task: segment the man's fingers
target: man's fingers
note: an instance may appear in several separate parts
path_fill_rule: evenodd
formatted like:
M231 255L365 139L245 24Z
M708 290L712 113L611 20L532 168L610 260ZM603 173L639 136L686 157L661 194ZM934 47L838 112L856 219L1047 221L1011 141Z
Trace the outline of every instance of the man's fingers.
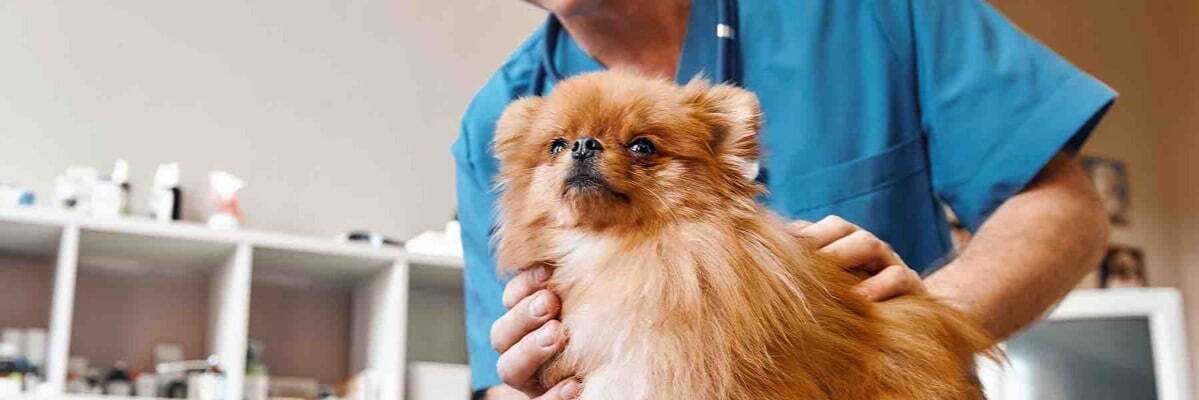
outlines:
M582 384L574 378L569 378L560 382L542 396L536 398L535 400L573 400L578 398L582 391Z
M856 231L860 230L857 226L837 216L827 216L819 221L806 227L799 232L799 236L803 237L813 248L820 249L838 240L851 234Z
M564 335L561 323L552 319L536 331L524 337L512 347L502 353L497 364L497 371L501 379L507 384L532 396L536 396L539 392L539 383L535 381L534 376L540 367L563 348L566 336Z
M529 396L523 392L520 391L507 385L502 384L491 387L487 390L482 398L486 400L529 400Z
M786 225L787 232L794 236L800 237L804 236L802 234L803 230L812 225L813 223L809 221L801 220L794 220Z
M545 288L550 275L549 267L539 266L522 272L512 279L506 286L502 297L505 307L510 309L524 298L541 289Z
M924 288L919 276L914 270L902 265L891 265L856 286L855 291L872 301L883 301L903 295L924 293Z
M493 323L490 335L493 347L499 352L503 353L528 334L557 316L560 305L559 299L550 290L541 290L533 295L526 297L515 306Z
M839 265L847 269L861 269L873 273L877 272L889 265L903 263L887 244L866 230L857 230L849 235L833 242L818 251L823 254Z

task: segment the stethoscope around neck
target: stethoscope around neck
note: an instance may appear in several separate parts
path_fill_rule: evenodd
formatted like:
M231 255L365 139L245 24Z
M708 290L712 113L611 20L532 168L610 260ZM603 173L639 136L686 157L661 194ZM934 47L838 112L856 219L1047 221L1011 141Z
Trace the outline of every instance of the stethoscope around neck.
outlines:
M719 82L737 85L742 85L740 70L737 62L739 58L736 34L737 23L736 18L736 0L720 0L716 8L717 16L717 23L712 32L716 35L718 56L713 76ZM547 82L552 84L564 80L565 76L559 71L554 61L558 41L562 28L560 21L552 13L548 16L545 24L542 57L539 68L535 71L533 80L532 95L539 96L546 94Z

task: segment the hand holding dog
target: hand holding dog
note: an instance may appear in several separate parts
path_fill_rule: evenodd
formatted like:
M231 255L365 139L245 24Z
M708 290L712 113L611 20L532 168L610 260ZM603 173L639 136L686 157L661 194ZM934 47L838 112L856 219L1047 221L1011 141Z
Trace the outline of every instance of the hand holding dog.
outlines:
M490 336L494 348L501 353L497 368L500 378L511 387L536 400L565 400L575 398L582 391L579 383L570 379L560 382L547 392L540 393L540 385L535 381L537 369L563 349L567 338L557 317L561 306L558 297L546 287L551 271L548 267L540 266L525 271L513 278L506 286L503 295L503 301L508 311L493 324ZM497 387L490 389L486 396L488 400L504 399L523 399L522 395L508 388Z
M835 215L826 217L815 223L804 221L793 221L789 227L792 233L820 253L852 272L860 274L868 278L856 287L857 292L872 301L883 301L903 295L927 293L924 284L918 273L911 269L888 244L869 232Z
M563 349L567 340L566 335L557 319L560 305L558 297L545 287L552 271L546 267L537 267L522 272L508 283L503 294L503 303L510 310L493 324L491 334L492 346L501 353L497 367L500 378L514 390L502 387L492 388L487 395L488 400L521 399L523 394L534 400L567 400L575 398L581 391L581 385L573 379L563 380L547 392L541 393L539 382L535 381L538 369ZM837 216L829 216L817 222L795 221L790 225L792 235L849 270L869 277L855 288L863 296L873 301L883 301L903 295L926 293L923 281L887 244L871 233Z

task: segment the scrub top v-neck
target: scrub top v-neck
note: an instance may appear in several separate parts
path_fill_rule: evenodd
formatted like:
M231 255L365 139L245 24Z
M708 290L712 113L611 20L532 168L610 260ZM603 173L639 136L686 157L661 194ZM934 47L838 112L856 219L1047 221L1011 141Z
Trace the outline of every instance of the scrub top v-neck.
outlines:
M885 239L912 268L925 273L952 249L942 204L950 206L968 229L975 230L1004 201L1021 190L1057 152L1076 152L1114 99L1114 91L1029 37L982 0L758 0L737 2L736 27L741 85L759 96L764 116L762 135L764 180L771 195L762 202L787 218L813 220L836 214ZM546 37L544 28L535 31L476 95L463 118L461 132L452 149L457 168L458 203L466 265L464 288L469 356L476 390L501 383L494 368L498 357L487 338L491 323L506 311L501 302L503 284L497 276L491 244L496 196L493 181L498 166L489 146L497 118L512 99L532 95L538 83L552 92L552 84L540 70ZM683 83L701 71L709 78L717 59L714 12L719 0L694 0L676 81ZM555 50L555 66L566 76L603 69L562 30Z
M689 13L687 28L675 78L676 83L684 84L694 77L700 75L712 79L718 57L716 30L717 19L715 9L719 0L693 0ZM565 29L559 29L551 55L552 61L560 73L565 76L571 76L591 72L603 71L606 67L589 55L573 40ZM553 90L554 78L546 73L545 81L546 93Z

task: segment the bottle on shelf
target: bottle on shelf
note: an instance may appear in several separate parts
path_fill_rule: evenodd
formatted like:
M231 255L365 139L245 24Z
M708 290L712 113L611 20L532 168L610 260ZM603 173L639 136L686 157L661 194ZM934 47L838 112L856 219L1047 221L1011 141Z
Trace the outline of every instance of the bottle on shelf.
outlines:
M108 373L105 378L104 387L104 393L109 395L118 396L129 396L133 395L133 386L131 378L128 372L127 364L123 361L117 361L112 369Z
M333 387L327 384L320 384L317 395L316 400L336 400Z
M82 357L74 356L69 358L68 367L68 379L65 385L65 392L75 394L86 394L91 393L91 389L88 384L86 377L88 370L88 360Z
M151 214L156 221L163 222L177 221L181 219L181 206L182 196L179 181L180 176L178 163L160 164L154 176L153 186L150 194L149 205Z
M128 182L128 163L124 160L117 160L111 175L98 180L92 190L92 215L100 217L117 217L127 214L129 209L129 202L130 186Z
M224 391L224 374L220 366L219 359L216 355L212 355L207 360L207 368L201 372L190 374L187 380L187 398L191 400L219 400L223 399Z
M25 331L24 338L25 347L24 352L25 360L27 364L27 370L24 377L25 392L30 393L38 393L41 385L44 381L44 364L46 353L46 347L47 333L45 329L37 328L30 328Z
M6 341L0 343L0 398L5 398L20 395L22 391L24 366L22 361L20 360L18 347L13 343Z
M190 374L194 372L203 371L208 368L208 363L203 360L189 360L187 361L168 361L157 364L155 377L158 387L158 397L169 398L188 398L189 390L189 384L188 379ZM174 357L174 353L166 357L159 357L159 359L169 359ZM166 348L161 345L160 348Z
M134 380L134 395L138 397L159 397L157 374L149 373L144 372L138 374Z
M267 400L269 391L269 379L266 366L261 359L262 349L261 343L256 341L250 341L247 346L246 363L246 368L244 382L244 396L245 400Z
M93 366L89 366L85 375L85 381L87 382L88 394L103 394L104 387L103 382L104 374L100 367Z

